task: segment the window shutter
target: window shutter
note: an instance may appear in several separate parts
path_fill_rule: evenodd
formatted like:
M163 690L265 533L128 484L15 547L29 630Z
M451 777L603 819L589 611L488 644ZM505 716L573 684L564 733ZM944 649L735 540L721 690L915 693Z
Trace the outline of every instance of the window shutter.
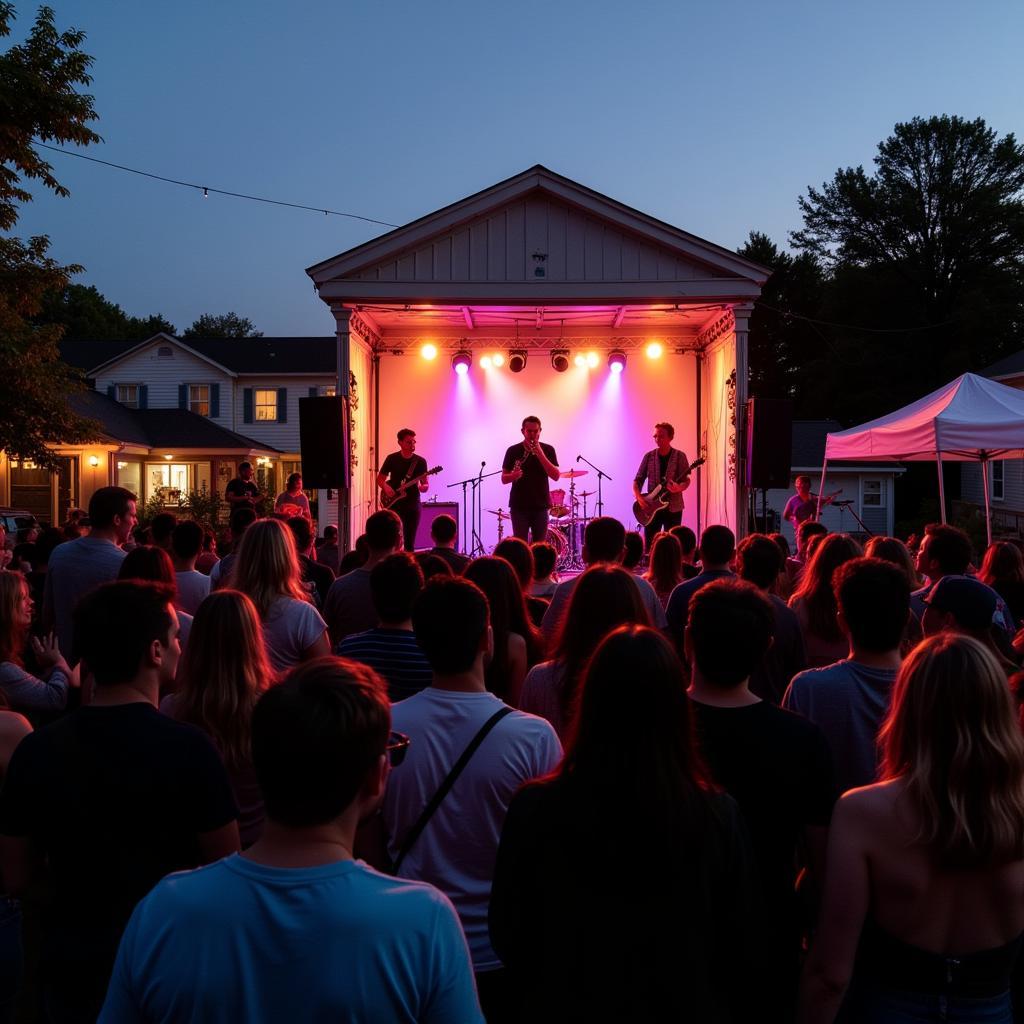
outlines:
M188 410L188 384L179 384L178 389L178 408Z
M218 418L220 415L220 383L211 383L210 388L210 414L211 418Z
M108 385L106 389L106 393L109 398L116 400L116 389L115 385Z
M148 385L143 384L139 386L138 395L138 409L148 409Z
M243 422L249 424L254 423L254 392L253 388L243 388Z
M280 423L287 423L287 388L277 388L277 421Z
M317 386L310 386L308 389L308 397L317 397L319 392Z

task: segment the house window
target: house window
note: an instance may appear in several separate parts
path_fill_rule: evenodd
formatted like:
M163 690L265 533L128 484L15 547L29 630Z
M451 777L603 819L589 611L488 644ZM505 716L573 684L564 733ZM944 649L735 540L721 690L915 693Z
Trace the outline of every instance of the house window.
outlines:
M189 387L189 408L192 412L205 417L210 416L210 389L209 385L203 385L191 384Z
M119 403L129 408L135 409L139 409L139 386L136 384L118 384L117 389L116 398Z
M864 479L862 485L862 504L864 508L881 508L885 506L885 496L884 481L876 478Z
M260 422L276 422L278 418L277 410L278 394L276 389L254 389L254 399L255 421Z
M335 384L321 387L320 392L321 396L335 397L337 389Z
M989 471L991 494L992 500L999 501L1004 500L1005 471L1005 463L1002 461L992 461L989 466Z

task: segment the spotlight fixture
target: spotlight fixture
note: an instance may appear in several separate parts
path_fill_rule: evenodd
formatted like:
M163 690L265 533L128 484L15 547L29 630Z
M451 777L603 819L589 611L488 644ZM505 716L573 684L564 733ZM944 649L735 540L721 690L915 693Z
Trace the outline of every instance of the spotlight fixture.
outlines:
M492 357L492 362L493 366L500 368L504 365L505 359L504 355L501 353L495 353Z
M585 358L586 366L591 369L596 368L599 364L599 358L597 353L593 351L587 353Z
M586 356L582 353L577 353L573 360L574 365L579 368L585 368L587 364Z
M613 373L620 374L624 371L626 363L626 357L625 353L619 350L615 350L610 353L608 357L608 366Z
M551 365L554 370L559 373L563 373L569 368L569 354L567 350L556 350L551 352Z
M421 351L421 356L425 359L429 361L436 359L438 352L437 346L431 343L427 343L422 346Z
M509 353L509 360L508 362L509 370L514 373L519 373L523 371L527 363L527 352L524 350L511 350Z
M657 359L661 357L664 351L662 344L658 342L652 342L646 346L646 355L652 359Z
M457 374L464 376L468 373L472 363L472 354L467 350L459 350L452 358L452 366Z
M480 358L479 362L480 366L484 369L490 369L492 365L492 356L485 354Z

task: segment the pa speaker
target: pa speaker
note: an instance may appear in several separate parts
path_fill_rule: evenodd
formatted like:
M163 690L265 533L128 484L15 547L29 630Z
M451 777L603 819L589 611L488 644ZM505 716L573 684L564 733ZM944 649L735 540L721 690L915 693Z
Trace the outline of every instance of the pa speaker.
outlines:
M758 489L788 488L790 483L792 452L792 402L787 399L751 398L747 405L746 486Z
M300 443L303 483L306 488L339 488L348 486L350 475L348 418L345 414L345 399L338 395L299 398Z
M460 508L458 502L422 502L421 516L417 530L414 545L416 550L431 549L434 545L430 532L434 521L439 515L446 514L455 519L458 528L460 517Z

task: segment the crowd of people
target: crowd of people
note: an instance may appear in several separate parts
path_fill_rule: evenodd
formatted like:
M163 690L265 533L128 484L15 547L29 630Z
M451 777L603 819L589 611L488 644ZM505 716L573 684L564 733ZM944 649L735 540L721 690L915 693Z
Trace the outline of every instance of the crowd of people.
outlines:
M166 513L139 530L134 494L108 486L65 528L39 530L0 574L0 1021L576 1021L1012 1021L1024 920L1024 743L1018 713L1024 638L1024 559L1017 543L997 541L978 560L962 531L935 523L916 542L832 534L811 518L799 524L795 555L781 537L678 525L657 534L643 559L643 537L609 516L587 523L581 574L558 580L551 546L512 538L478 559L459 554L456 521L437 516L430 550L408 551L400 516L387 509L371 514L351 551L339 551L336 532L321 539L294 500L261 519L248 501L235 502L224 539Z

